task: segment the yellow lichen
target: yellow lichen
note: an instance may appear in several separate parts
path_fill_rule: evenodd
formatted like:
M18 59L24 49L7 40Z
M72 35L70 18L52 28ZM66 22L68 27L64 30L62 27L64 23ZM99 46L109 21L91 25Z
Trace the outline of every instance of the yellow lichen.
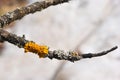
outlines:
M74 57L80 56L79 55L77 52L73 51L72 54L73 58Z
M39 45L34 42L30 41L31 42L27 42L24 47L25 53L27 52L31 52L35 53L39 55L39 57L45 57L48 53L48 47L43 45Z

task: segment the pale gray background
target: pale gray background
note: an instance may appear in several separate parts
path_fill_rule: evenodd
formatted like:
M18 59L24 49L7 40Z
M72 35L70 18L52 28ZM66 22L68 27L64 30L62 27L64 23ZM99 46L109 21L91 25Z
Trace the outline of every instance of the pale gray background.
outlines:
M93 52L97 52L105 50L110 48L116 45L120 46L120 0L73 0L68 3L62 4L55 6L50 7L40 12L37 12L24 17L23 19L16 22L15 27L7 30L11 32L21 36L25 33L26 39L32 40L40 44L44 44L49 46L51 49L55 49L72 50L78 45L79 45L79 50L84 53ZM24 54L24 50L17 47L11 44L6 42L5 44L5 48L1 57L0 55L0 80L53 80L53 78L56 78L56 80L120 80L120 69L119 71L120 63L120 49L115 50L117 51L112 52L109 54L101 57L89 59L85 59L74 63L61 61L55 59L51 60L46 58L45 59L41 59L36 55L31 53L27 54ZM36 1L38 0L31 0L30 4L31 3ZM63 67L59 70L61 71L56 71L61 66ZM54 77L54 76L57 72L58 75Z

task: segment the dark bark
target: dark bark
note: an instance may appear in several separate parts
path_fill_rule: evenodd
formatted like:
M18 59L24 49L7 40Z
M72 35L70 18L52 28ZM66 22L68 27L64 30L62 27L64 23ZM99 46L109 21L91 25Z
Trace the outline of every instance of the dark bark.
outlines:
M25 44L25 43L28 41L23 38L25 37L18 37L17 35L13 34L10 33L2 29L0 29L0 41L8 41L8 42L13 44L21 48L23 48Z

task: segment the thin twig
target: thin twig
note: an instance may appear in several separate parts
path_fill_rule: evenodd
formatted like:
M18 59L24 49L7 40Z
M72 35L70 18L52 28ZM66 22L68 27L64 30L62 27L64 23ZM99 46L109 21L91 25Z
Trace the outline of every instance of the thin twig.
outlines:
M82 58L89 58L102 56L107 54L108 53L113 51L117 49L119 47L116 46L108 50L97 53L91 53L85 54L81 54Z
M113 11L113 9L109 9L109 7L108 7L109 4L108 3L103 12L103 14L102 17L100 17L100 19L95 22L94 26L96 27L94 29L90 31L87 36L85 36L85 38L82 39L82 40L81 39L78 45L76 45L76 47L75 47L75 51L77 51L78 53L81 53L81 51L78 49L85 43L89 40L89 38L91 38L100 29L102 24L104 23L105 20L108 18L109 15L111 14L111 12ZM55 71L54 75L53 75L51 80L55 79L54 80L57 80L57 78L60 72L62 71L63 68L67 62L64 62L60 64L56 71ZM83 54L83 57L85 55L87 56L88 54ZM110 11L107 11L110 10ZM62 65L62 68L61 68ZM108 13L106 14L106 13ZM63 63L65 63L63 64ZM111 8L111 7L110 8ZM108 10L107 9L108 9Z
M39 1L25 7L19 8L11 12L9 12L0 17L0 28L2 28L7 25L14 21L18 20L22 18L26 15L31 14L29 13L34 13L38 11L40 11L50 6L55 5L56 5L70 1L71 0L47 0L43 1Z
M81 59L88 58L96 57L105 55L110 52L118 48L117 47L116 45L115 47L114 47L110 49L99 53L94 53L96 54L92 53L84 54L80 54L74 51L70 51L66 52L62 50L58 50L48 51L48 54L44 57L47 57L51 59L56 58L54 59L63 60L67 60L72 62L77 61ZM25 46L28 42L32 42L28 40L27 41L24 37L20 37L14 34L10 33L9 32L2 29L0 29L0 39L2 39L2 41L8 41L8 42L13 44L19 47L20 48L24 48L25 50ZM34 52L35 49L33 49L33 53L38 54L39 56L39 54ZM28 46L28 48L30 47L32 46ZM35 48L34 46L33 48Z

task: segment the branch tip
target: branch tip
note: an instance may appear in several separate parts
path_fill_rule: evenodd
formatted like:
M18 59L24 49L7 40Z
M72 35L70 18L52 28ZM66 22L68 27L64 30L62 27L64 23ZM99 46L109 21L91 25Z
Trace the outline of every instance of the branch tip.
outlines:
M93 53L83 54L80 55L84 58L89 58L102 56L107 54L117 49L119 47L117 46L114 47L108 50L97 53Z

